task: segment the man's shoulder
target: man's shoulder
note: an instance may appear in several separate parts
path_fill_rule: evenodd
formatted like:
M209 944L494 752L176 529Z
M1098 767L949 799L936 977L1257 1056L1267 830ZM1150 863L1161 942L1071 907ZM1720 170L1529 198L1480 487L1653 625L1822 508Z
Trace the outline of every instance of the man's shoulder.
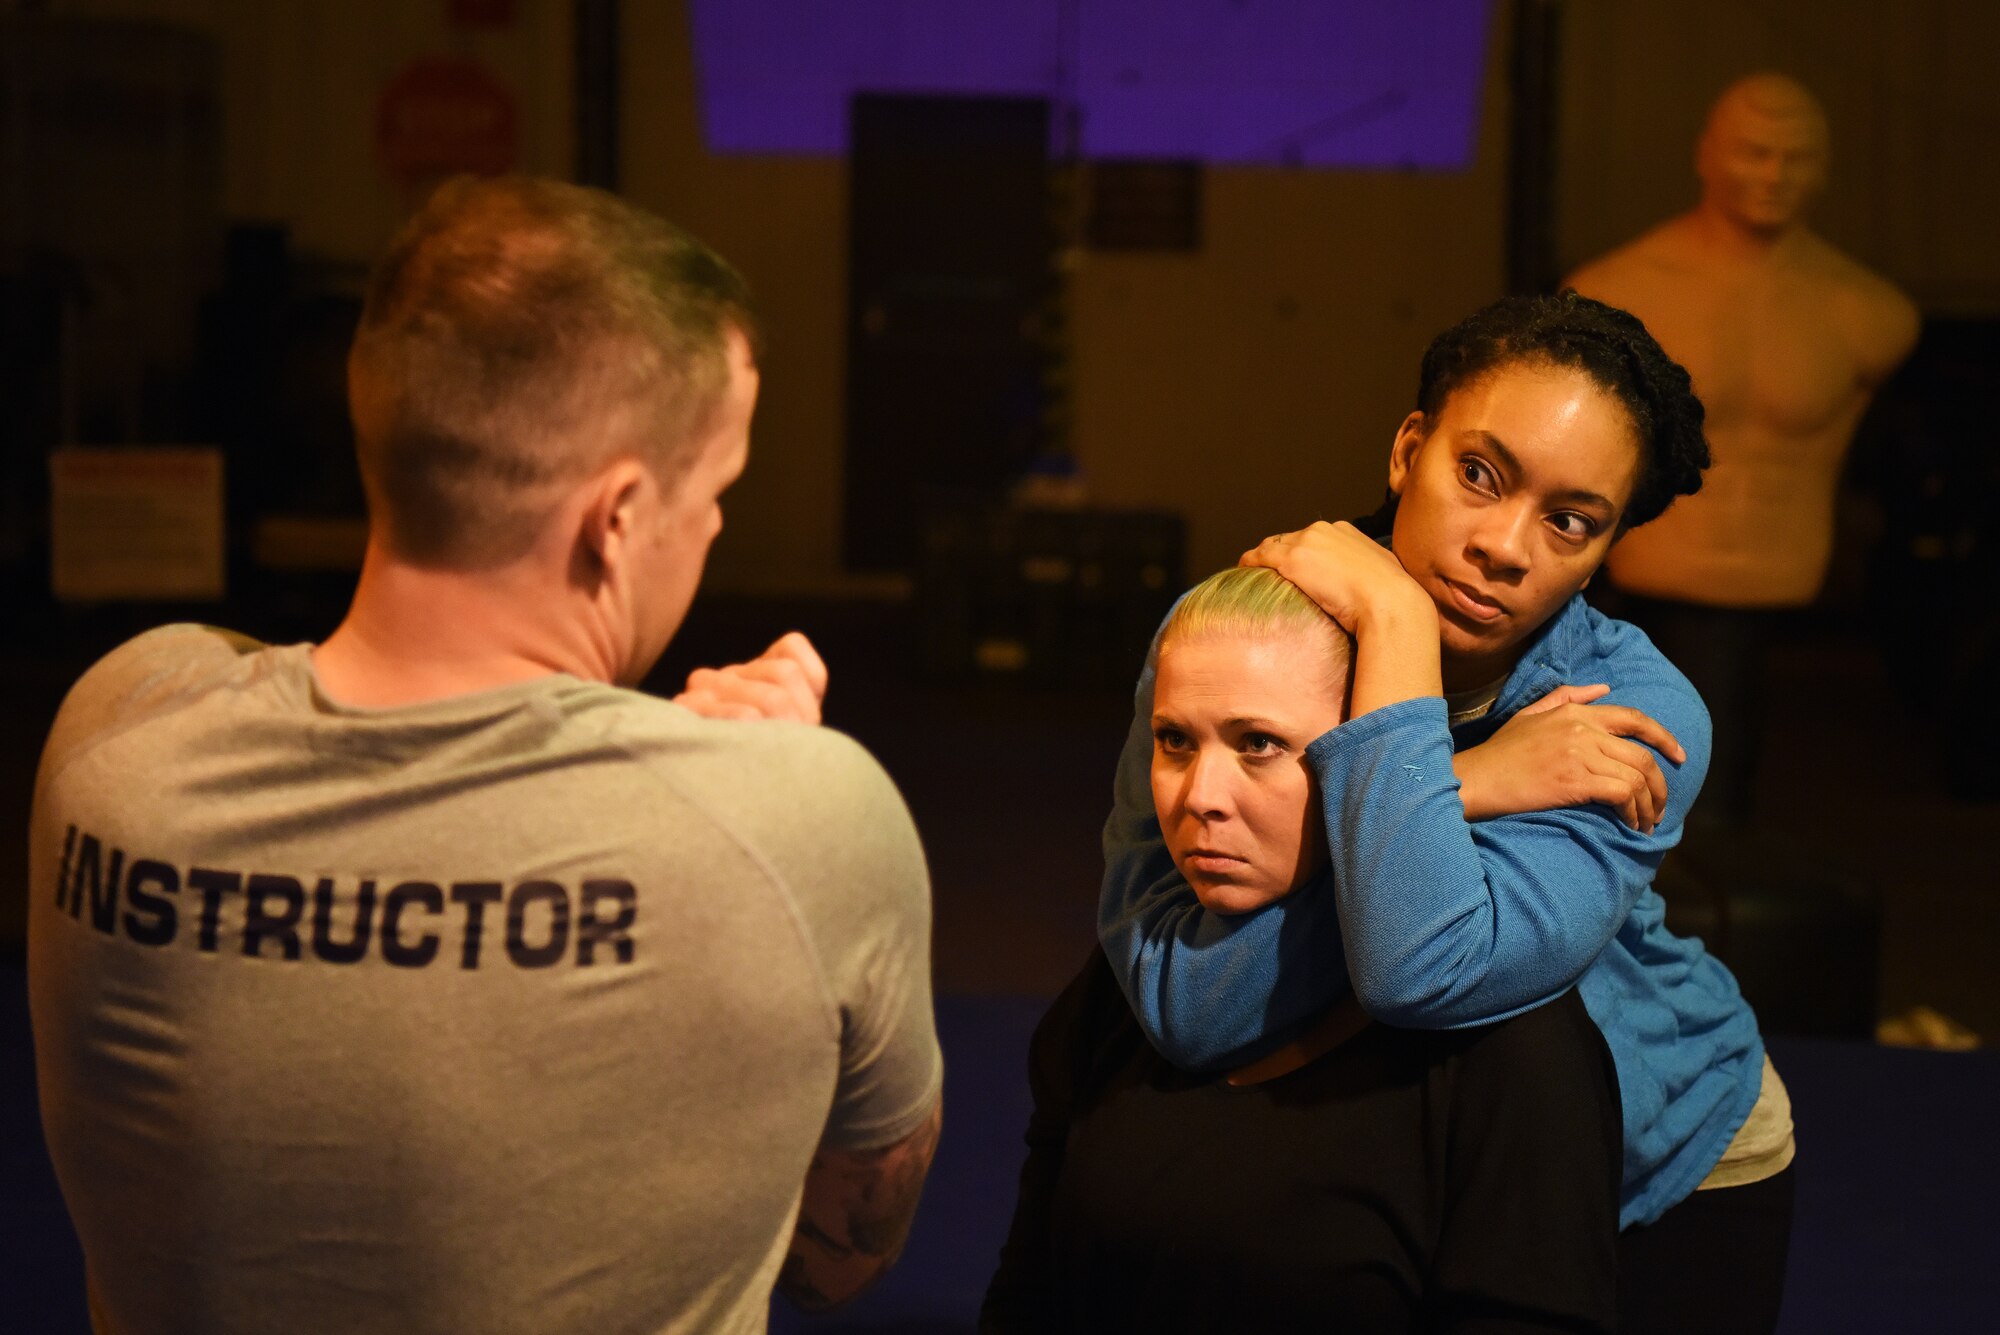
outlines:
M879 761L859 741L830 727L778 721L715 720L701 717L671 702L633 692L617 692L623 698L604 701L618 712L606 720L603 731L652 777L768 855L811 855L811 849L871 844L889 830L898 837L913 827L898 789Z
M212 626L184 622L155 628L128 640L99 659L69 689L51 732L45 756L56 760L109 729L133 726L200 698L236 676L247 657L265 651L269 647L249 637Z
M602 726L615 737L642 763L689 774L729 773L756 776L748 791L762 801L782 803L817 794L833 796L849 784L887 778L878 761L860 742L834 728L783 721L713 720L666 700L635 691L608 688L585 706L610 711Z
M899 941L911 931L928 932L931 882L913 817L888 772L857 740L828 727L782 722L705 719L663 701L679 718L660 716L661 742L629 745L626 752L691 815L750 860L786 900L829 974L860 965L868 943L886 932Z
M177 681L190 684L232 672L245 656L265 650L268 646L250 637L218 627L195 623L174 623L145 631L108 652L81 676L72 691L125 692Z

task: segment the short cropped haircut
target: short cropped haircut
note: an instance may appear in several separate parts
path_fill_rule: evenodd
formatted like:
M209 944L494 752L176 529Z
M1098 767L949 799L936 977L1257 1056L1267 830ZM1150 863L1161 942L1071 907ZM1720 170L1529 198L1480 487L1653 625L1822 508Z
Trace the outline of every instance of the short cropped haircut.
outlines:
M1164 653L1176 640L1203 638L1267 638L1294 632L1319 637L1325 651L1326 685L1344 700L1351 684L1353 668L1353 638L1303 591L1269 567L1233 567L1209 576L1189 591L1173 609L1159 635L1159 652Z
M1685 369L1666 354L1636 315L1567 290L1555 295L1509 296L1489 305L1435 338L1422 358L1417 408L1433 423L1452 394L1500 367L1521 363L1571 368L1582 372L1625 407L1641 446L1641 469L1619 524L1620 531L1647 523L1665 511L1675 498L1697 492L1711 457L1704 433L1705 410Z
M757 340L748 287L724 260L675 227L607 193L556 181L509 176L446 181L400 232L372 276L349 360L350 403L371 519L388 550L416 564L473 569L505 564L530 548L568 487L625 453L640 457L667 486L684 474L728 387L728 331Z

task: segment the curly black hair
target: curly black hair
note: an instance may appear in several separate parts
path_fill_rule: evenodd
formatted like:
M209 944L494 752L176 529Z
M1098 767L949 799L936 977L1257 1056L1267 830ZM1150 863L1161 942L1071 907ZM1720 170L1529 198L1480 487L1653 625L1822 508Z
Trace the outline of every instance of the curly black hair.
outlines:
M1423 356L1417 407L1432 422L1450 396L1500 366L1523 362L1579 369L1627 408L1643 448L1642 468L1620 522L1620 532L1656 519L1677 497L1698 492L1711 455L1703 430L1705 411L1684 368L1668 356L1636 316L1566 289L1559 293L1504 297L1434 338Z

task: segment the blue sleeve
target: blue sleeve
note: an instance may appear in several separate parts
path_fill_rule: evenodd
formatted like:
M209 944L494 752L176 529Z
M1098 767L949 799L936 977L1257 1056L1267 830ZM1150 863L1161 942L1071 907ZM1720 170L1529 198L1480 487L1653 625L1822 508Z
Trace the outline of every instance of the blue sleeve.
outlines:
M1664 817L1650 835L1632 830L1601 804L1467 822L1459 796L1445 706L1436 696L1402 702L1354 719L1313 742L1306 754L1320 784L1333 876L1353 987L1365 1010L1385 1024L1419 1028L1454 1028L1498 1020L1541 1004L1575 983L1611 940L1675 843L1707 769L1710 739L1708 716L1692 689L1662 661L1606 698L1644 711L1671 730L1689 756L1679 768L1661 757L1670 795Z
M1243 915L1208 913L1174 867L1155 815L1150 783L1154 662L1149 658L1136 690L1134 718L1119 759L1112 811L1103 831L1105 870L1099 906L1099 935L1106 956L1149 1041L1170 1061L1188 1071L1214 1070L1252 1061L1305 1020L1348 993L1336 906L1323 878L1272 904Z

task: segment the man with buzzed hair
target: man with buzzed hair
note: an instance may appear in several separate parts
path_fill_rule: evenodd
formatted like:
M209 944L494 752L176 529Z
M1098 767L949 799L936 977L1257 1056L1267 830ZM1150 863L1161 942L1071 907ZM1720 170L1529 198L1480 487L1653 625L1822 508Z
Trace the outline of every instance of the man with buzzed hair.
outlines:
M1831 556L1838 480L1853 434L1874 391L1910 353L1917 335L1918 312L1901 292L1808 229L1804 213L1825 182L1829 152L1826 119L1815 97L1788 76L1761 72L1736 81L1717 98L1696 147L1702 198L1694 208L1579 269L1568 281L1578 292L1636 313L1669 354L1688 368L1705 407L1713 461L1699 493L1681 499L1659 520L1622 538L1607 562L1616 586L1636 598L1626 610L1694 682L1715 718L1714 761L1694 820L1736 825L1747 821L1758 731L1764 646L1771 610L1804 606L1819 594Z
M372 281L350 359L350 397L371 522L365 565L348 615L322 644L273 647L199 625L153 630L108 655L71 690L44 751L31 821L29 977L44 1130L86 1257L93 1324L102 1332L761 1331L773 1285L813 1307L847 1298L888 1267L905 1237L938 1136L941 1069L930 1009L928 881L915 831L893 784L857 744L817 725L826 672L803 636L788 636L755 662L697 674L675 703L633 691L680 625L721 522L719 496L744 468L758 380L747 290L727 264L674 228L605 194L552 181L448 182L399 235Z

